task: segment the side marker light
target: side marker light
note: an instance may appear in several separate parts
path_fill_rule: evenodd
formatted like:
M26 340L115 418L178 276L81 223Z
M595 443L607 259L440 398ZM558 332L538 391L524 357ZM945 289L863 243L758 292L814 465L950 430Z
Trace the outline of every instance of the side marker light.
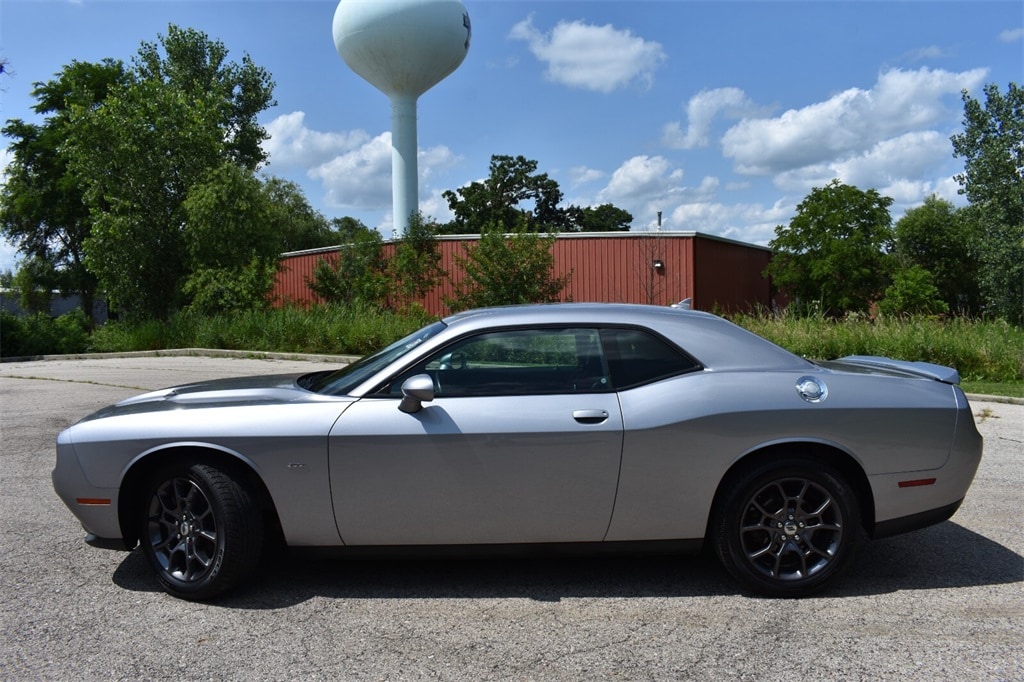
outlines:
M917 487L931 485L935 483L937 479L935 478L929 478L925 479L918 479L898 482L898 486L901 488Z

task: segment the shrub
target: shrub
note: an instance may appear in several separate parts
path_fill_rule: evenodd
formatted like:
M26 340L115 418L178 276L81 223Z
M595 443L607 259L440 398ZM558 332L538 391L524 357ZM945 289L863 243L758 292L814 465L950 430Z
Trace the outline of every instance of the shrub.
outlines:
M465 274L464 279L456 284L454 296L444 302L453 311L482 307L529 303L541 303L557 301L570 280L572 273L561 276L553 275L554 258L551 249L556 237L554 233L541 234L527 231L526 226L521 224L507 235L500 225L485 229L477 243L465 246L464 256L456 256L456 260Z
M1024 330L1002 321L974 321L962 318L943 320L922 317L884 318L875 321L865 318L837 321L824 318L812 318L783 315L775 316L761 314L732 316L733 321L798 355L812 359L828 359L851 355L867 355L886 356L909 361L924 361L956 368L964 380L1017 381L1024 379Z
M320 305L307 310L295 307L265 310L248 310L209 315L187 310L176 313L165 323L153 322L109 322L94 333L93 349L109 352L195 347L270 352L298 352L332 354L365 354L404 336L427 323L431 318L420 310L411 309L404 314L398 314L369 305L356 303L352 305Z
M943 300L930 272L917 264L896 273L892 284L885 291L884 298L877 304L881 313L888 315L935 315L947 313L950 307Z
M82 310L77 309L54 319L45 313L23 316L16 316L5 311L0 313L0 357L19 357L55 354L69 354L85 352L89 346L88 318Z

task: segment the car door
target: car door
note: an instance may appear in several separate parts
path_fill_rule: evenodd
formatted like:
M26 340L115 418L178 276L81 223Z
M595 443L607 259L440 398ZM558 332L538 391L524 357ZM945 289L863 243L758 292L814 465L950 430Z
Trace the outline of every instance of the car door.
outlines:
M498 331L466 338L422 360L377 392L349 407L330 433L330 479L337 523L344 542L350 545L406 545L601 541L606 534L614 504L622 447L623 429L618 400L610 385L596 330L561 328ZM434 378L435 398L413 414L399 411L400 385L406 378L424 373Z

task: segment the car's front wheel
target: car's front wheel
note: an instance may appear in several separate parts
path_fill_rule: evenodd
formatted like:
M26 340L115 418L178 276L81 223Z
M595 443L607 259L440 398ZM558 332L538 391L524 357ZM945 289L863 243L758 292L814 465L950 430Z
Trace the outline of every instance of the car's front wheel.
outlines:
M857 498L840 474L830 468L808 460L794 459L762 463L743 472L726 493L713 525L716 553L729 572L746 587L759 594L770 596L797 597L815 592L844 571L850 564L862 533Z
M163 589L174 596L191 600L210 599L237 585L253 571L260 557L263 537L262 520L258 506L245 485L220 468L202 462L162 467L149 481L140 511L142 518L142 548Z

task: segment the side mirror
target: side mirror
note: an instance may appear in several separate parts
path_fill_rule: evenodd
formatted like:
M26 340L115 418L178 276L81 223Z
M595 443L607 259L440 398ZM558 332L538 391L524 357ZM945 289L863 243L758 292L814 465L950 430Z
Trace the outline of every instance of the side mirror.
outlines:
M432 378L424 373L410 377L403 383L401 389L403 397L398 409L403 412L412 414L422 409L422 403L432 401L435 396L434 384Z

